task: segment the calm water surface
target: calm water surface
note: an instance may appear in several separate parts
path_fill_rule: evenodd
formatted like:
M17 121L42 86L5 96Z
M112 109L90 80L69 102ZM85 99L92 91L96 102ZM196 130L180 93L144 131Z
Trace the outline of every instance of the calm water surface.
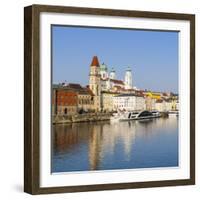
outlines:
M91 170L101 170L122 169L139 168L162 167L178 166L178 117L172 117L170 118L162 118L144 121L119 122L113 123L107 122L73 123L75 124L55 125L53 127L52 148L52 172L86 171Z

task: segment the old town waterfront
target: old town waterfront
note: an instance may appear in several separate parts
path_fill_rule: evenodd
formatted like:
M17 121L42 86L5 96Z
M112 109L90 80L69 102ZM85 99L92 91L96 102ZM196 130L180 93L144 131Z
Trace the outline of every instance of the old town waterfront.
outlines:
M90 65L87 69L89 71L89 75L88 79L89 85L84 86L77 83L62 82L58 84L53 84L52 89L52 115L58 122L59 117L62 118L62 116L73 116L78 114L89 113L109 113L120 111L122 112L127 111L137 111L150 110L148 111L156 110L160 112L177 111L179 110L179 103L178 94L168 91L155 91L143 89L139 88L134 85L133 77L131 68L129 66L125 71L124 80L117 79L117 75L113 67L110 71L105 63L99 64L98 56L94 56Z
M52 156L52 173L79 171L102 170L132 169L139 168L170 167L175 167L179 165L178 152L178 139L179 99L178 94L168 91L156 91L138 88L134 83L131 67L127 67L124 74L124 80L118 79L114 68L110 68L104 63L100 64L97 56L94 56L90 65L85 69L89 71L88 81L89 85L82 85L78 83L61 82L52 86Z

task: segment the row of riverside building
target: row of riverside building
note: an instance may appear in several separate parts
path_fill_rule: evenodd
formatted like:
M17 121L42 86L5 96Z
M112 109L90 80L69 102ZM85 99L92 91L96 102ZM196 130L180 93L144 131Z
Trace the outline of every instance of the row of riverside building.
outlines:
M97 56L94 56L91 63L90 68L89 81L89 85L84 87L79 84L75 83L68 83L54 84L52 90L52 115L70 115L79 114L87 112L103 112L124 111L128 111L157 110L162 112L167 111L174 110L178 110L178 95L176 94L161 92L155 92L144 90L140 90L133 86L133 80L132 73L130 68L127 69L125 73L124 81L117 79L115 71L113 67L109 74L108 68L104 63L100 66Z

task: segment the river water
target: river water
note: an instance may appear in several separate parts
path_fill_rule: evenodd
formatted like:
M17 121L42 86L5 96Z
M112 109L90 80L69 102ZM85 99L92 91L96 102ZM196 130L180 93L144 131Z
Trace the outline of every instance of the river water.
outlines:
M110 123L109 121L99 122L76 123L70 124L54 125L52 131L52 172L65 172L78 171L101 170L126 169L141 168L164 167L178 166L178 117L170 117L168 118L159 118L151 120L139 121L129 121Z

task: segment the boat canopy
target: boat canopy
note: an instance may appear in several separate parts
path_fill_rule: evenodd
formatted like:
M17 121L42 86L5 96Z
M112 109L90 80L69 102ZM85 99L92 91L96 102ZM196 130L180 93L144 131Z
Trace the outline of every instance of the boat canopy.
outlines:
M153 116L153 114L151 112L147 111L143 111L137 116L140 117L144 117Z

